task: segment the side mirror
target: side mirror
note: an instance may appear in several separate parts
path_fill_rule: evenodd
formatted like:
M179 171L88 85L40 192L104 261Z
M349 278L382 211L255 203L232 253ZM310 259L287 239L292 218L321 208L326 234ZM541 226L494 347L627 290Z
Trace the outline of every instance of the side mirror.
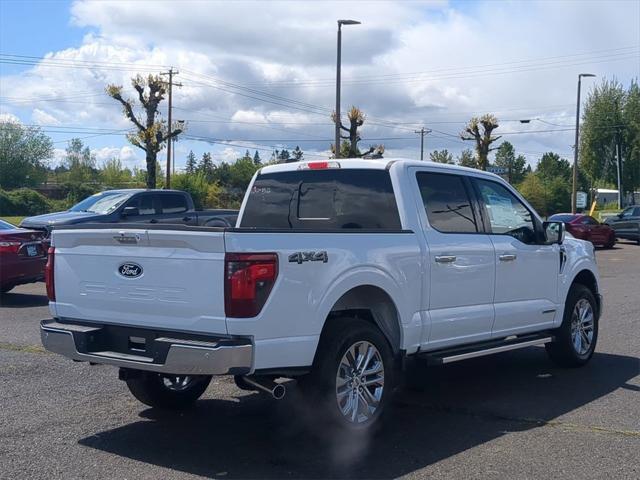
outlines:
M121 214L122 217L137 216L139 215L139 211L137 207L136 207L129 206L124 208Z
M565 229L564 222L543 222L543 227L545 238L546 244L550 245L555 244L562 244L564 240Z
M617 214L616 217L620 219L623 217L623 213L621 212Z

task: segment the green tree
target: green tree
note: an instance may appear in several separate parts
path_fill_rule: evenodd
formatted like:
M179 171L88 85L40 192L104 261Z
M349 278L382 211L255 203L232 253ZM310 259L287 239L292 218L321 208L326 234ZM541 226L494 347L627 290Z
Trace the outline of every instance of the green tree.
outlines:
M240 158L230 166L230 174L229 185L230 187L239 189L243 191L247 188L254 174L259 167L254 162L250 155L249 157Z
M508 182L515 185L523 181L526 167L526 160L524 156L520 155L516 156L514 147L510 142L504 141L497 149L495 159L495 165L506 169L506 173Z
M188 153L185 168L185 173L190 174L195 174L198 166L197 163L196 157L192 150L190 150L189 155Z
M384 146L380 145L370 146L368 151L361 152L358 147L361 137L358 129L364 124L366 118L364 113L358 107L352 106L348 112L347 117L349 121L349 127L345 126L340 120L340 130L347 132L347 135L341 135L340 137L343 141L340 147L340 154L341 158L359 158L377 152L381 155L384 151ZM335 125L339 120L336 117L336 112L332 112L331 118ZM331 150L335 155L335 145L331 144Z
M69 141L63 162L68 172L66 177L68 182L79 184L85 184L95 181L98 173L96 168L96 158L88 146L84 146L82 139L74 138Z
M300 161L304 160L303 155L304 155L302 150L301 150L299 146L296 146L292 153L293 161L299 162Z
M546 179L561 178L567 181L572 177L572 168L569 161L561 158L559 155L553 152L545 152L542 156L536 167L536 173L542 177L546 178Z
M46 174L47 160L53 156L53 145L51 139L38 128L26 127L16 122L2 121L0 125L0 188L9 189L38 185L46 180Z
M616 143L620 141L623 160L628 149L627 141L631 140L626 134L624 111L627 93L622 85L616 79L610 80L605 79L593 88L586 99L583 117L583 122L581 128L579 170L585 172L592 185L610 184L617 185L617 170Z
M461 166L472 168L477 168L477 162L471 149L464 149L460 154L457 159L457 164Z
M197 167L197 172L203 174L209 181L213 180L215 172L215 166L213 163L211 154L208 152L204 152L201 158L200 162Z
M441 150L435 150L429 154L430 160L434 162L446 164L454 164L453 155L446 149Z
M103 185L110 187L129 187L132 180L132 174L130 170L123 167L120 159L116 157L109 160L104 163L100 171L100 179Z
M290 152L286 149L284 149L277 153L277 157L278 163L284 163L288 162L291 156ZM277 149L276 152L278 152Z
M475 142L476 157L478 168L482 170L486 170L488 165L488 154L495 149L490 146L502 136L493 136L492 132L499 127L497 118L494 115L486 114L481 117L473 117L465 127L465 129L459 134L462 140Z
M623 173L623 183L627 192L636 192L640 186L640 87L637 80L632 82L627 92L626 100L623 112L623 120L624 130L621 136L625 146L624 152Z
M172 126L170 135L165 121L159 118L158 106L165 97L166 93L166 81L159 75L149 75L145 78L138 74L131 82L138 95L138 100L145 114L144 118L138 118L134 112L135 102L130 99L125 99L122 95L123 85L109 84L106 89L107 94L122 104L124 116L133 123L136 129L135 133L127 134L128 140L135 146L145 151L147 172L146 178L147 188L156 188L156 176L157 154L164 146L168 139L177 137L183 130L183 124L177 121Z
M258 150L256 150L254 154L253 159L255 165L261 165L262 163Z

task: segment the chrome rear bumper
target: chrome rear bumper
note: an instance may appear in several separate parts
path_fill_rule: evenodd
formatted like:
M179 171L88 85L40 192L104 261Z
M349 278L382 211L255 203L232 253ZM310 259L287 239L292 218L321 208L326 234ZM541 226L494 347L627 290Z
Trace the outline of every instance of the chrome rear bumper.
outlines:
M128 338L128 327L120 327L67 323L61 323L55 320L43 320L41 324L41 341L46 349L77 361L85 361L93 363L110 365L125 368L175 374L222 375L226 374L243 375L251 373L253 360L253 346L249 339L238 339L218 338L214 339L174 338L169 331L165 336L159 336L160 332L154 332L153 337L144 342L144 347L124 349L122 340ZM184 333L175 335L185 337Z

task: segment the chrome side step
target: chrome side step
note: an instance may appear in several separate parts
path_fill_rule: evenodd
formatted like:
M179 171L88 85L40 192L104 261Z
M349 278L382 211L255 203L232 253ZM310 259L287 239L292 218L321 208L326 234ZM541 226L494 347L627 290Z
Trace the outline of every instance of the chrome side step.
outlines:
M515 337L500 341L485 342L481 344L471 345L436 351L422 353L421 357L426 358L429 364L445 364L464 360L518 349L532 346L545 344L553 341L554 337L550 335L528 335L521 337Z

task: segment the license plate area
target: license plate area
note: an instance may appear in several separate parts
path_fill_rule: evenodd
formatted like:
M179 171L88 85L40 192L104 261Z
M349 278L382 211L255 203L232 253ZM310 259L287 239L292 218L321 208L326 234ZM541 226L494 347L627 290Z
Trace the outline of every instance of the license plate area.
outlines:
M26 245L26 253L28 257L35 257L39 255L39 253L37 245Z

